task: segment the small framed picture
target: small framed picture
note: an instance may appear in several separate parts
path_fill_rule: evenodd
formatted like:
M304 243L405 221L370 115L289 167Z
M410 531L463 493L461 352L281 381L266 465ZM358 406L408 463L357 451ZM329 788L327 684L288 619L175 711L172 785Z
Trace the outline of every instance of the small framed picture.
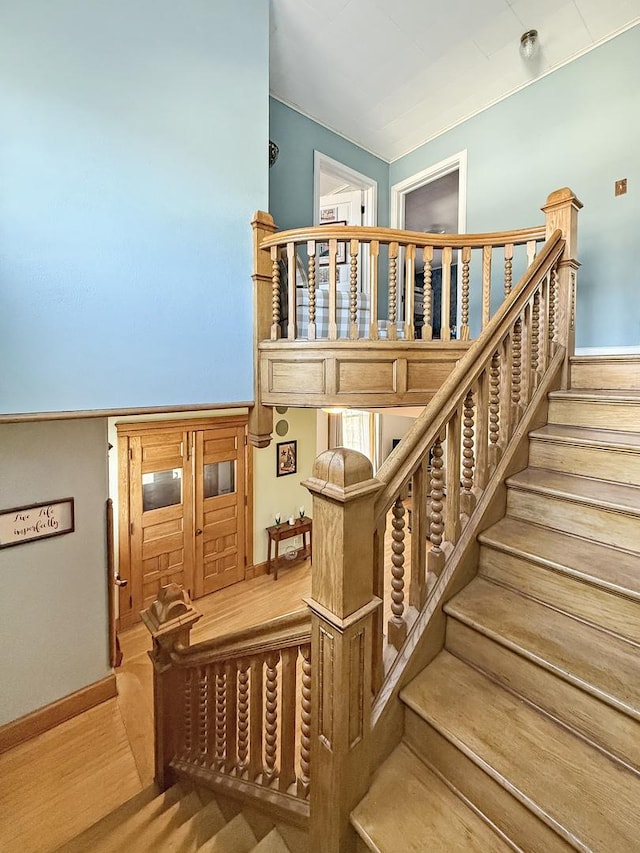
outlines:
M330 260L329 257L329 242L318 242L317 247L317 257L319 265L328 265ZM346 242L338 242L337 246L336 261L337 265L346 263ZM338 221L327 221L319 223L322 225L342 226L347 224L346 220Z
M333 223L337 221L338 213L338 207L322 208L320 214L320 224Z
M288 441L277 443L276 448L276 473L278 477L296 473L297 471L297 440Z

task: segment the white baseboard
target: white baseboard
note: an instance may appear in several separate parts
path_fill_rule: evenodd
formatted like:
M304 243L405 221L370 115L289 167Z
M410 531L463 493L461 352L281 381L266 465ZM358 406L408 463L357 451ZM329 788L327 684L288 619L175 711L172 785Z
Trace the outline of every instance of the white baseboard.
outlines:
M624 346L602 347L577 347L575 350L575 356L598 356L631 355L640 354L640 345L636 346Z

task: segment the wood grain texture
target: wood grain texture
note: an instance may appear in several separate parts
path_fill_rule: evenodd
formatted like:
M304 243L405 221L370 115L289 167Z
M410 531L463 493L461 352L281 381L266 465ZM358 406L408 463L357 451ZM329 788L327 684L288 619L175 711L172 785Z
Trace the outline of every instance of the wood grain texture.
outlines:
M571 425L581 427L640 432L640 419L637 414L640 403L640 390L572 390L564 392L560 391L550 394L549 423Z
M571 360L571 389L587 389L640 390L640 355L613 355L611 356L574 356Z

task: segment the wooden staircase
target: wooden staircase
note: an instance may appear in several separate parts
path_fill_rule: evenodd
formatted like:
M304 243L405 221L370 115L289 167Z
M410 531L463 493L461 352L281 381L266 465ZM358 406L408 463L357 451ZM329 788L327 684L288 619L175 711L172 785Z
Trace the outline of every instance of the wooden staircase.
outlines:
M372 787L351 815L361 850L408 850L485 851L520 850L528 853L569 850L621 853L640 850L640 420L640 365L637 359L572 359L572 389L550 393L548 424L529 434L529 467L507 479L507 515L480 535L478 575L446 604L446 647L401 693L404 710L404 739L374 776Z
M196 853L300 853L307 849L306 834L290 826L276 825L268 818L253 809L242 809L232 800L219 796L206 789L182 781L161 794L155 785L144 790L71 841L60 848L60 853L122 853Z

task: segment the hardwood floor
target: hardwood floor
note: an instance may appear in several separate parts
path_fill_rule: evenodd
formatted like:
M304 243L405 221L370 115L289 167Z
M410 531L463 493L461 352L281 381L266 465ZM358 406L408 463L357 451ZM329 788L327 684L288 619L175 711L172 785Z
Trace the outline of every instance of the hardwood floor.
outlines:
M151 783L153 779L153 732L152 671L147 652L150 647L150 637L143 625L138 625L120 634L124 662L116 672L119 696L1 755L0 756L0 850L10 853L50 853ZM192 631L192 642L196 642L256 624L299 608L303 596L310 594L310 564L306 561L290 568L282 569L277 582L265 575L234 585L194 602L204 616Z

